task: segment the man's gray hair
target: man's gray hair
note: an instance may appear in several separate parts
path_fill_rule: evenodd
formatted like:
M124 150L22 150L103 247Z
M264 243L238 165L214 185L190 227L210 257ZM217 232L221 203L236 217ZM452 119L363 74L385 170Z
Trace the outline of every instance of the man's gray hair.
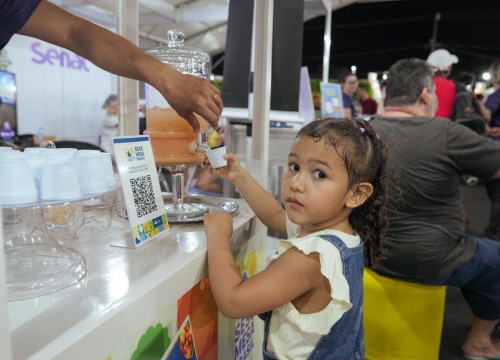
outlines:
M386 97L384 102L384 106L391 106L412 105L417 102L423 89L426 88L432 92L436 89L433 80L434 70L426 61L415 58L405 59L396 62L389 70L386 88Z

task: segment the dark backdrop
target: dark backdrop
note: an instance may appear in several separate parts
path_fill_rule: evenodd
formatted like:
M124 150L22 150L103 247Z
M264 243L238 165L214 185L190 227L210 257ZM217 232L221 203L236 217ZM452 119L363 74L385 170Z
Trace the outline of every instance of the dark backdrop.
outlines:
M488 68L495 58L500 57L500 42L497 37L500 32L500 0L405 0L353 4L332 12L332 41L330 63L330 78L336 78L339 68L357 65L359 77L365 77L369 71L383 72L399 59L413 57L426 59L430 51L436 13L441 13L437 28L436 45L447 49L458 56L460 60L454 67L453 76L464 70L473 72L478 76ZM322 78L323 41L325 17L321 16L304 23L302 54L302 65L307 66L312 78ZM215 69L216 74L223 74L224 63ZM220 54L215 59L224 55Z
M300 69L302 61L302 47L304 0L274 0L274 7L272 65L271 88L271 110L298 111L298 106L300 75ZM253 10L253 0L232 0L229 4L229 15L225 59L223 70L224 80L222 86L222 95L225 107L248 107L248 94L252 86L250 71L250 64Z
M365 77L369 71L383 72L399 59L413 57L426 59L431 50L431 41L433 35L436 12L440 14L437 28L436 45L447 49L459 57L459 63L454 66L454 75L463 70L475 72L478 76L487 69L494 59L500 56L500 43L498 36L500 29L500 0L405 0L354 4L332 12L332 37L330 71L330 77L336 77L340 68L356 65L359 77ZM307 66L312 77L321 78L322 71L323 39L325 17L319 17L305 23L304 30L303 64Z

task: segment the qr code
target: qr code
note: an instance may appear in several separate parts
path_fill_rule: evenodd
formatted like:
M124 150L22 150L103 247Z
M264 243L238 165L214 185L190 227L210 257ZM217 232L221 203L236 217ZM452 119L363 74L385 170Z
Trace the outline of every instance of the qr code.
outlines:
M154 212L158 210L156 203L150 174L146 176L138 177L130 180L131 187L136 210L137 212L137 217L140 218L144 216Z

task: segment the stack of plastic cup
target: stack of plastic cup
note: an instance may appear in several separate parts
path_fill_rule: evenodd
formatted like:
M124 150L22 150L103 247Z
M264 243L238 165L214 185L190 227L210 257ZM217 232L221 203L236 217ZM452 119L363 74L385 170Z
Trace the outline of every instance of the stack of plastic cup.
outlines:
M114 188L117 184L117 182L115 176L112 162L111 155L110 153L103 152L100 154L102 160L104 169L106 176L108 184L108 188Z
M26 154L35 155L40 155L42 149L38 147L32 147L28 148L25 148L23 152Z
M41 200L73 200L78 199L82 195L78 181L72 153L60 152L53 150L44 151L46 164L42 169L40 183Z
M83 195L92 195L108 191L108 181L101 156L101 152L94 153L88 152L81 152L79 151L76 156L75 163L78 181Z
M18 205L36 202L38 198L38 194L33 175L31 169L22 152L14 151L4 151L0 156L0 204L5 205Z
M77 151L77 156L85 154L100 154L103 153L99 150L83 149Z
M59 152L63 152L70 153L73 157L74 160L78 151L78 149L74 148L56 148L55 150Z
M24 156L30 167L32 171L37 189L40 194L40 183L41 173L42 169L45 164L45 159L41 155L40 148L26 148L24 151Z

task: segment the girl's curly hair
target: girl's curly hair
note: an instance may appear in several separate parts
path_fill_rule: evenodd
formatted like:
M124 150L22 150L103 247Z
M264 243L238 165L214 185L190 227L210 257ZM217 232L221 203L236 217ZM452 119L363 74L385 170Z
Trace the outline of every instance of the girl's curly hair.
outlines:
M350 188L355 188L360 182L369 182L373 187L373 193L361 206L354 208L349 217L350 224L365 243L365 257L370 267L377 265L379 260L383 257L385 246L385 236L387 224L386 211L386 174L387 148L367 121L357 118L336 118L324 117L305 126L297 133L297 138L308 136L317 141L324 139L326 145L331 145L344 161L347 170Z

